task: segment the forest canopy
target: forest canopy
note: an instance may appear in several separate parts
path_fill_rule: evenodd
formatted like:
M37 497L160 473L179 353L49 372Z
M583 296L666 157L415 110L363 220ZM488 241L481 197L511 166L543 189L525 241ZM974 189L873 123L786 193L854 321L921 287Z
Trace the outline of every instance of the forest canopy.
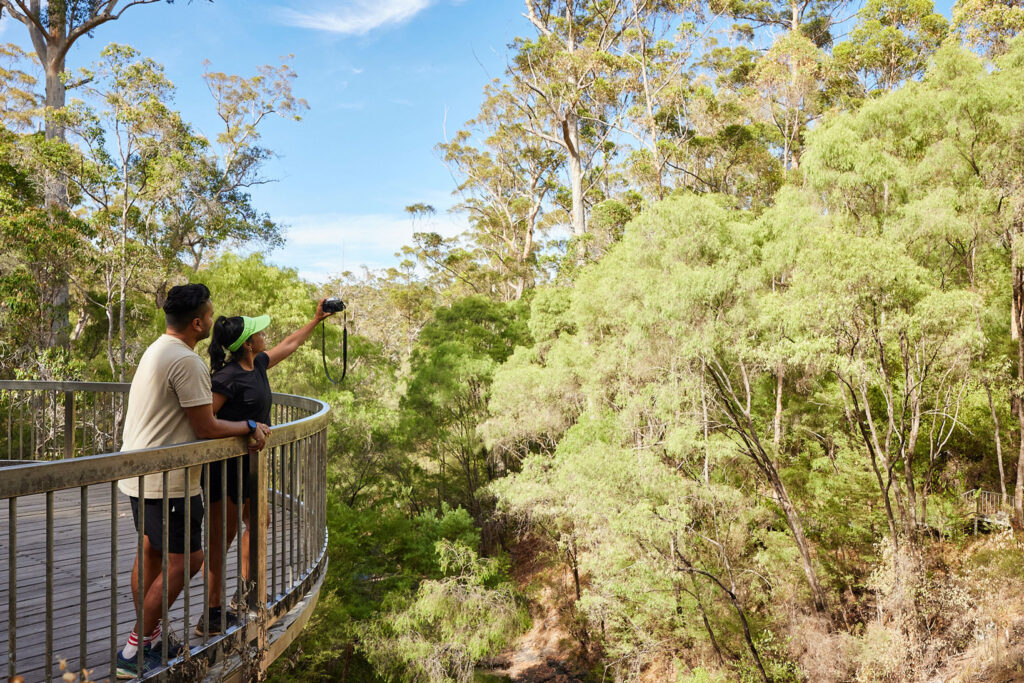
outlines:
M270 674L273 680L472 680L486 670L521 681L549 670L579 681L906 681L1007 674L1022 666L1024 502L1024 261L1024 41L1024 10L1012 3L960 0L944 18L929 0L692 3L675 0L523 0L523 35L509 45L507 72L484 87L479 114L435 148L455 179L454 202L470 229L454 239L432 231L433 206L420 202L406 206L414 234L390 268L340 273L318 285L264 258L286 235L251 195L273 153L259 135L269 116L298 121L305 108L287 63L248 76L203 73L222 131L203 137L173 108L173 87L159 64L125 44L103 48L66 103L41 94L27 55L9 45L0 56L0 377L124 381L145 347L163 330L158 305L174 283L204 282L225 311L270 313L278 339L308 319L317 296L342 295L349 309L349 376L340 387L326 381L313 345L301 348L274 389L319 397L332 405L328 475L329 570L314 620ZM980 528L969 517L979 491L994 492L1009 528ZM325 347L338 349L340 329L327 327Z

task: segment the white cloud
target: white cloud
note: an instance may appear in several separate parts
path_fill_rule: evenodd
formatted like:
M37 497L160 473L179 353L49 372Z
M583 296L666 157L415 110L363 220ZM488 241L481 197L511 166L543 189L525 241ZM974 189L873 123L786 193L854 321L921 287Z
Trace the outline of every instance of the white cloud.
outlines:
M446 237L453 237L469 228L463 217L446 214L439 214L429 219L416 221L415 228L409 216L381 214L356 215L346 214L308 214L281 217L280 221L288 227L285 246L271 254L270 261L282 266L296 268L302 277L309 280L321 282L346 270L357 271L363 266L376 269L397 265L400 260L393 255L405 245L411 244L414 232L436 232Z
M406 21L436 2L436 0L342 0L339 7L337 3L330 7L322 4L315 9L300 10L289 8L281 8L279 12L282 22L289 25L349 35L363 35L379 27Z

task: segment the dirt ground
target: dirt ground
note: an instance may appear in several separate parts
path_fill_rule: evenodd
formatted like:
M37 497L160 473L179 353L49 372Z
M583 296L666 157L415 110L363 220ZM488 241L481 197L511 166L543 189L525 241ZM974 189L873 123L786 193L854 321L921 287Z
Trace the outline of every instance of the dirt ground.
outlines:
M517 683L583 683L586 665L578 640L573 637L565 623L567 612L573 600L571 576L552 560L549 549L537 539L527 536L509 549L513 560L513 578L522 592L531 596L531 614L533 621L531 628L516 641L513 646L487 664L487 673L505 677Z

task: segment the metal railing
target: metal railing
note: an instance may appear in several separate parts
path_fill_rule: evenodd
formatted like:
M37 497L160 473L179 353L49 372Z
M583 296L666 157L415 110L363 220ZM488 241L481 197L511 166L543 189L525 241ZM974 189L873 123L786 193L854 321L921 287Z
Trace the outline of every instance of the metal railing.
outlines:
M974 534L978 533L979 522L985 522L999 526L1009 527L1012 514L1012 508L1007 498L1001 493L976 489L963 493L963 499L969 516L973 518Z
M227 500L227 467L238 467L236 499L241 501L243 439L227 438L126 452L116 452L129 384L0 381L0 416L5 417L0 440L0 498L7 502L0 506L0 537L0 590L0 672L30 680L60 681L62 659L70 671L90 670L93 679L114 678L118 653L134 623L144 621L141 593L134 593L129 579L135 554L144 541L133 523L127 497L118 490L118 480L137 478L144 498L146 475L162 476L164 520L168 509L167 484L171 472L202 467L204 500L210 500L210 469L221 468L222 500ZM245 523L249 531L248 581L237 542L222 558L220 591L226 608L231 584L243 603L239 625L216 636L192 633L192 624L209 609L209 565L192 577L186 553L184 587L176 603L168 597L168 553L162 553L161 617L164 632L181 633L182 655L169 657L168 638L162 638L161 665L153 673L160 679L196 679L213 663L235 658L249 671L271 663L267 632L318 585L326 566L326 433L330 408L320 400L274 393L272 433L266 449L252 460L249 482L252 493L248 520L242 520L242 505L237 505L238 538ZM202 528L203 556L209 557L212 536L226 546L227 514L218 528L210 528L210 505L206 505ZM185 547L190 545L190 506L185 504ZM146 576L145 553L139 552L138 576ZM139 505L139 529L145 528L145 505ZM141 647L137 665L144 671Z

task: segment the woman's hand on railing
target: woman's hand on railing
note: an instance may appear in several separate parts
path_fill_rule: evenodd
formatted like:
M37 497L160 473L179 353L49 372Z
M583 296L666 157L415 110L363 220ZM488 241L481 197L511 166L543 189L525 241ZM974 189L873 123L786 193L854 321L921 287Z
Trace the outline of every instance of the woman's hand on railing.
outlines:
M257 423L257 429L250 435L248 443L248 450L250 454L254 454L260 451L265 447L267 438L269 437L271 431L268 425L261 423Z

